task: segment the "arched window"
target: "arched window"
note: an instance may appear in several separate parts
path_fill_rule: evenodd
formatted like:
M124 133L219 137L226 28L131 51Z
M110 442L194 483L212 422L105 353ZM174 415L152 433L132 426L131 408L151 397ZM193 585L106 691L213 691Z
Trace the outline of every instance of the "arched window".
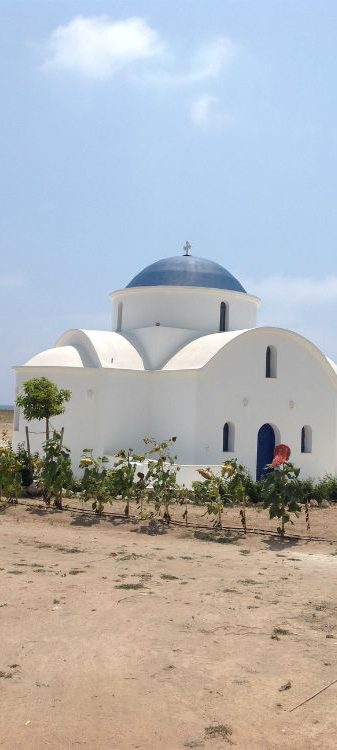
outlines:
M223 452L234 452L234 435L235 431L234 428L234 424L230 422L225 422L223 429Z
M122 329L122 323L123 307L123 303L121 302L118 303L117 316L117 329L116 327L117 332L120 332Z
M310 426L306 425L302 427L301 432L301 453L311 453L312 451L312 430Z
M220 317L219 332L223 332L228 330L228 322L227 317L228 319L228 313L227 306L225 302L221 302L220 307Z
M277 349L273 346L268 346L266 350L265 371L265 378L277 378Z

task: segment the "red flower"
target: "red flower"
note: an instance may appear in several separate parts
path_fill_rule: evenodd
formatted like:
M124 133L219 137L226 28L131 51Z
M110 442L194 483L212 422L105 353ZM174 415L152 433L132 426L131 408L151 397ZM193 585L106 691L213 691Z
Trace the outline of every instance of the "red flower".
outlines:
M278 444L280 445L275 446L274 453L274 457L272 463L271 462L272 467L275 467L280 465L286 462L289 458L291 451L289 447L287 445L283 444Z

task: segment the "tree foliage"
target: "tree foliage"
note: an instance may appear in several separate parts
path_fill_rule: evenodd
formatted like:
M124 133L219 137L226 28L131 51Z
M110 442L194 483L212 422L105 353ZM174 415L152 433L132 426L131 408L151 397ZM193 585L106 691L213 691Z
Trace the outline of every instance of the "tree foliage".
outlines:
M45 377L35 378L26 381L22 386L24 393L19 395L16 400L16 405L22 408L25 418L30 421L35 419L39 421L45 419L46 423L46 441L49 441L49 421L51 417L64 413L65 409L65 403L69 401L71 397L71 392L67 389L62 389Z

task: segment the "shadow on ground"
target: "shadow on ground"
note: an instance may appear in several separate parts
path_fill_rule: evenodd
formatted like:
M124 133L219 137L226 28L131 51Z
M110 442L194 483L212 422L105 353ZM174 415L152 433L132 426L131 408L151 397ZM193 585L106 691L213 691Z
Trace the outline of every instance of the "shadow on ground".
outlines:
M25 508L26 512L40 517L49 516L53 516L58 515L63 512L62 511L55 508L32 505Z
M291 549L297 546L301 540L294 538L287 538L283 539L281 538L270 537L263 539L263 543L272 551L276 551L276 552L284 550Z
M86 513L80 513L76 512L76 515L73 515L70 522L70 525L75 526L89 527L95 525L100 524L101 521L109 524L114 527L129 525L138 525L138 521L130 518L124 517L119 518L106 516L97 516Z

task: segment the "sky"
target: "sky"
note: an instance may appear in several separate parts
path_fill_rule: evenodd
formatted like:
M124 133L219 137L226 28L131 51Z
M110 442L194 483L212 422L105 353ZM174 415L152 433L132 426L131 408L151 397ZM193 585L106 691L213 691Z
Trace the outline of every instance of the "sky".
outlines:
M0 403L14 403L13 365L21 365L36 352L51 347L63 331L73 328L109 329L112 320L108 292L124 287L136 273L154 260L182 253L184 242L190 240L193 254L219 262L237 276L249 292L263 298L258 322L298 330L331 357L337 359L337 266L336 253L337 231L337 2L333 0L89 0L0 0L0 259L0 342L1 346Z

